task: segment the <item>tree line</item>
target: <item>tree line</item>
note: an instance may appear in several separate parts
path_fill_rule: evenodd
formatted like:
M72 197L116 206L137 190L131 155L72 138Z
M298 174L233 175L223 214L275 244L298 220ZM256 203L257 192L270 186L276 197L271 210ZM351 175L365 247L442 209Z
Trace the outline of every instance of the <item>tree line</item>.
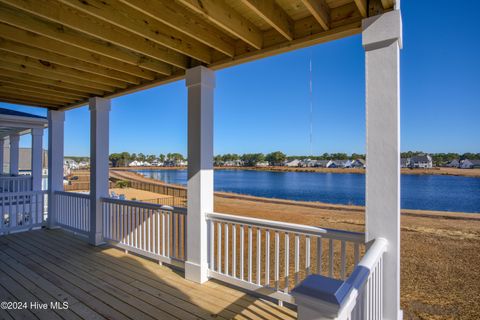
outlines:
M128 164L134 161L148 162L151 163L155 161L163 162L167 161L172 161L185 160L184 156L179 153L172 153L156 155L150 154L151 155L146 155L142 153L137 153L139 154L134 153L130 154L129 152L123 152L119 153L114 153L110 154L109 159L114 167L128 166Z

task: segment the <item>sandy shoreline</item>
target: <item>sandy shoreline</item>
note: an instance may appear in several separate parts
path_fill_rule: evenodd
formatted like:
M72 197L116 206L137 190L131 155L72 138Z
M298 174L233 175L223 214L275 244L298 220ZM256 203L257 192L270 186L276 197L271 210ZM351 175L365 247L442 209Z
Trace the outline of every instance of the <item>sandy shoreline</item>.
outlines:
M246 170L259 171L282 172L306 172L329 173L344 173L365 174L365 169L359 168L311 168L289 167L215 167L215 170ZM421 169L416 169L402 168L400 173L407 175L444 175L455 176L476 177L480 177L480 169L470 169L448 168L441 167L443 168ZM133 170L186 170L186 167L117 167L112 170L124 171Z

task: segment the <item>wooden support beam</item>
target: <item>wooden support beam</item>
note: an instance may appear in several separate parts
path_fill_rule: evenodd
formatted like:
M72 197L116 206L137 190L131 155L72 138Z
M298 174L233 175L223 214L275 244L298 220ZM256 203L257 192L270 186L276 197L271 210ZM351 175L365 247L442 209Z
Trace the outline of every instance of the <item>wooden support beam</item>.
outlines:
M38 101L34 99L26 99L18 98L11 96L0 94L0 101L14 104L25 105L37 107L47 107L49 108L58 109L60 106L56 104L52 104L42 101Z
M18 88L18 89L26 92L39 93L47 96L59 98L65 100L70 100L75 101L79 100L84 97L77 96L73 96L60 91L46 89L39 86L31 85L26 85L23 83L16 81L12 81L7 78L0 76L0 86L3 87L14 88Z
M77 99L88 98L89 96L88 94L75 91L63 87L55 86L50 84L35 82L26 79L30 76L27 75L23 78L18 78L11 77L11 74L7 75L4 74L10 72L6 70L2 70L2 74L0 74L0 82L14 85L21 88L23 87L28 88L41 92L43 91L50 94L54 94L60 97L63 97ZM19 76L19 74L16 75Z
M56 95L36 89L31 88L27 87L17 86L19 85L9 83L5 83L0 80L0 90L3 92L17 92L26 95L31 95L32 97L36 97L50 99L53 101L56 101L64 103L66 102L71 103L81 99L76 98L66 97L60 97Z
M51 62L67 67L91 73L111 79L123 86L123 82L127 82L133 84L139 84L141 80L137 77L93 64L72 58L40 49L28 46L15 42L0 38L0 49L33 58ZM2 29L2 25L0 23L0 31Z
M64 42L65 43L85 49L96 54L100 54L153 71L170 76L172 70L170 65L163 62L130 50L123 50L119 47L117 47L108 42L90 38L85 35L66 28L62 23L47 22L37 19L31 15L12 8L3 4L0 8L0 20L11 25ZM28 7L33 7L32 2Z
M80 92L96 95L103 96L104 92L105 91L81 85L75 82L66 81L64 77L59 77L53 74L53 78L48 72L33 68L22 65L15 64L0 60L0 69L12 71L18 74L19 73L27 79L35 79L35 83L36 82L44 83L42 82L58 85L79 91Z
M47 61L40 60L27 57L0 50L0 58L3 62L7 62L19 65L24 68L29 67L34 68L38 74L42 74L55 79L63 79L67 82L74 84L78 84L95 89L111 92L115 90L118 86L112 84L113 80L107 80L108 84L104 84L104 80L108 78L98 76L71 68L68 68L51 63ZM126 88L125 83L119 82L122 84L121 88Z
M83 12L103 21L108 24L112 24L119 28L132 33L131 39L136 35L149 40L160 45L205 63L211 63L211 55L210 48L206 45L189 36L184 34L173 28L136 10L132 10L132 8L116 0L59 0L64 4ZM164 12L168 15L172 15L172 12ZM154 7L151 2L149 6Z
M235 44L233 39L215 27L205 22L200 18L182 6L173 1L167 0L119 0L135 9L141 11L141 13L159 21L178 31L183 33L220 52L228 56L233 57L235 52Z
M382 4L384 9L390 9L394 7L394 0L381 0Z
M318 22L322 27L325 31L330 29L330 10L325 0L302 0L303 3Z
M30 97L31 98L40 100L54 104L59 104L63 105L75 102L75 100L67 99L63 99L42 94L37 92L25 91L18 88L7 86L0 84L0 94L11 96L16 96L20 97L21 96L26 98Z
M204 18L226 31L232 34L257 49L261 49L262 47L263 39L262 32L251 22L235 11L221 0L204 0L200 1L196 0L178 0L178 2L199 14Z
M366 18L367 16L368 8L367 4L367 0L354 0L358 10L363 18Z
M287 13L279 6L278 6L274 0L240 0L245 4L253 11L259 16L263 19L287 39L287 40L291 41L294 39L293 34L293 23Z

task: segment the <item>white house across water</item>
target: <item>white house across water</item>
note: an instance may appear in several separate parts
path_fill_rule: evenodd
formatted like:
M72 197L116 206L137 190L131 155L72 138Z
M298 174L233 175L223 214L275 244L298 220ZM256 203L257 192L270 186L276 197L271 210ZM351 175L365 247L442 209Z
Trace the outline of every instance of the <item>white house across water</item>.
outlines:
M8 115L1 115L1 133L9 138L11 151L9 176L1 176L6 186L1 193L0 253L9 281L2 284L9 299L23 300L30 298L68 301L72 307L67 311L51 311L49 319L70 311L82 318L191 319L217 317L327 319L401 319L400 298L400 97L399 74L402 25L399 0L279 0L203 1L43 0L0 0L0 101L48 108L48 201L44 202L44 192L40 190L43 119L10 121ZM366 217L365 234L243 217L213 211L213 117L216 70L360 33L364 47L366 79ZM109 198L109 127L110 99L185 78L188 95L188 174L187 209ZM67 193L63 189L64 127L65 111L88 104L90 115L90 194ZM18 137L20 133L32 134L32 175L26 187L10 188L18 185ZM178 273L167 272L165 267L151 264L151 260L177 268ZM26 277L11 272L11 267Z

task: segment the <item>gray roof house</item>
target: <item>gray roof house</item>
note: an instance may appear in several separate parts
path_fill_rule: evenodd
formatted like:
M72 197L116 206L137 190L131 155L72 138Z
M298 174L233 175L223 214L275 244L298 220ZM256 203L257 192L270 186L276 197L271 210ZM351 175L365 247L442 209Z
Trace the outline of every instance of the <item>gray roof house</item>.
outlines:
M415 168L432 168L433 166L433 164L431 156L426 154L421 155L413 156L410 160L410 167Z

